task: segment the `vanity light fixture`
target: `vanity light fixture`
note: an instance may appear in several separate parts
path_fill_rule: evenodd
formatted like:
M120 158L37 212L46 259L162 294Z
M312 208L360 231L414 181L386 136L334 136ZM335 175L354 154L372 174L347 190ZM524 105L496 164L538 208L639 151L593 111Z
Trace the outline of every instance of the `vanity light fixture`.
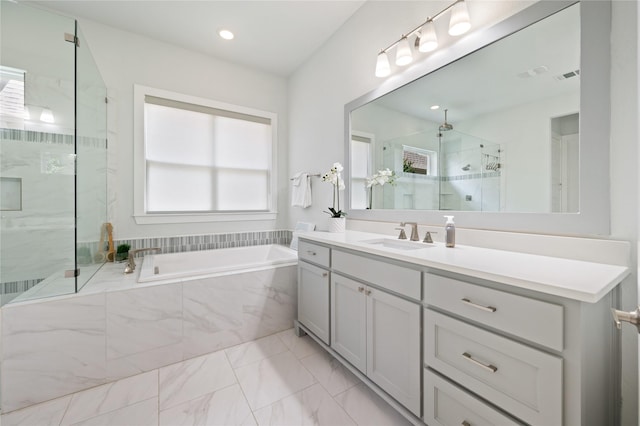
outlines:
M409 38L416 34L414 46L419 52L430 52L434 50L438 47L438 41L435 29L434 21L440 17L451 8L451 14L449 28L449 34L452 36L458 36L467 32L471 26L470 20L465 0L456 0L455 2L431 17L414 29L407 33L386 48L380 51L377 61L375 75L378 77L387 77L390 73L390 69L387 52L396 46L396 65L403 66L412 62L413 58Z

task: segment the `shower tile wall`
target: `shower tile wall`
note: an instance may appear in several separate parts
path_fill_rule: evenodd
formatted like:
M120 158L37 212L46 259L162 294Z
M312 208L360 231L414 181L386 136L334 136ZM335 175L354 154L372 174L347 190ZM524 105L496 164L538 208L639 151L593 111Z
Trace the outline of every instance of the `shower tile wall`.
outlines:
M444 210L463 211L500 211L500 203L501 172L488 170L483 159L484 150L480 147L461 149L461 142L453 141L448 146L448 152L444 152L442 157L443 165L441 180L441 203L440 208Z
M73 136L29 131L1 129L0 134L1 152L0 169L3 177L21 178L22 184L22 210L2 211L2 217L0 221L2 237L2 249L0 255L0 264L2 265L0 295L5 301L9 294L26 290L57 270L62 270L73 264L74 251L74 173ZM72 285L67 291L73 291Z

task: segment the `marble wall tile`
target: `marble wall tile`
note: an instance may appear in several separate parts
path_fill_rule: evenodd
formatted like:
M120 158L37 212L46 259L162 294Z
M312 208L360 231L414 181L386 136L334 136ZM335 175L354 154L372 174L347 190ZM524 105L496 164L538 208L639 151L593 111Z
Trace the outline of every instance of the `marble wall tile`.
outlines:
M236 375L252 410L262 408L303 389L315 383L315 379L302 365L291 352L287 351L248 365L235 369Z
M61 421L71 399L71 395L27 407L1 416L0 424L7 426L22 426L26 425L49 426L58 426Z
M356 426L356 424L342 408L327 392L320 384L315 384L301 391L254 412L259 425L298 425L305 426L309 425L326 426Z
M154 426L158 426L158 402L157 398L152 398L147 400L85 420L74 424L73 426L94 426L117 425Z
M108 377L112 379L151 370L158 367L182 360L182 287L177 285L160 285L124 291L106 293L106 311L107 361Z
M105 294L44 301L24 305L6 306L2 309L2 408L5 413L40 402L105 383L106 358L105 360L106 342Z
M183 282L183 308L184 352L185 358L201 355L244 342L241 331L243 326L243 294L242 285L229 276L224 276Z
M188 360L159 369L159 393L160 409L163 410L176 405L210 393L237 383L234 373L223 351L219 351L212 354Z
M106 384L74 394L61 423L62 426L70 425L117 410L121 409L158 396L158 370L149 372Z
M216 425L233 426L256 425L255 420L239 385L236 384L167 409L160 412L159 425L164 426L186 425L201 426Z
M237 275L237 279L241 280L244 292L243 305L245 342L291 328L297 312L297 266L290 266Z

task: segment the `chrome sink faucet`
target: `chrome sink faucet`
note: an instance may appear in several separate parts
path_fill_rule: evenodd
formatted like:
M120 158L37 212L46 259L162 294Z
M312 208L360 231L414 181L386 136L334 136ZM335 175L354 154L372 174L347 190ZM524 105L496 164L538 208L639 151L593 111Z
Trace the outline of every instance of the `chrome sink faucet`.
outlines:
M162 249L159 247L154 247L152 248L145 248L129 250L128 254L127 265L124 272L125 274L129 274L135 271L136 264L134 259L136 253L147 251L154 251L159 253Z
M403 222L399 225L403 227L406 225L410 225L412 226L410 240L413 241L419 241L420 239L418 233L418 228L417 230L418 224L415 222Z

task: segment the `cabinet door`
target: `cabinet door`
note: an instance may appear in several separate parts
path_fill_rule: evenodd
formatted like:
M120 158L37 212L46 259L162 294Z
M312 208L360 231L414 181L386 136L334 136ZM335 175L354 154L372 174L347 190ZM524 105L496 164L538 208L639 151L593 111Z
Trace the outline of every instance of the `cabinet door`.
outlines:
M331 280L331 347L362 372L366 375L366 308L365 285L333 273Z
M420 395L421 387L420 376L422 369L420 358L420 305L408 301L376 289L368 288L364 291L367 296L367 376L416 415L420 418Z
M298 262L298 320L319 338L327 344L329 344L329 272L323 269L304 262Z

